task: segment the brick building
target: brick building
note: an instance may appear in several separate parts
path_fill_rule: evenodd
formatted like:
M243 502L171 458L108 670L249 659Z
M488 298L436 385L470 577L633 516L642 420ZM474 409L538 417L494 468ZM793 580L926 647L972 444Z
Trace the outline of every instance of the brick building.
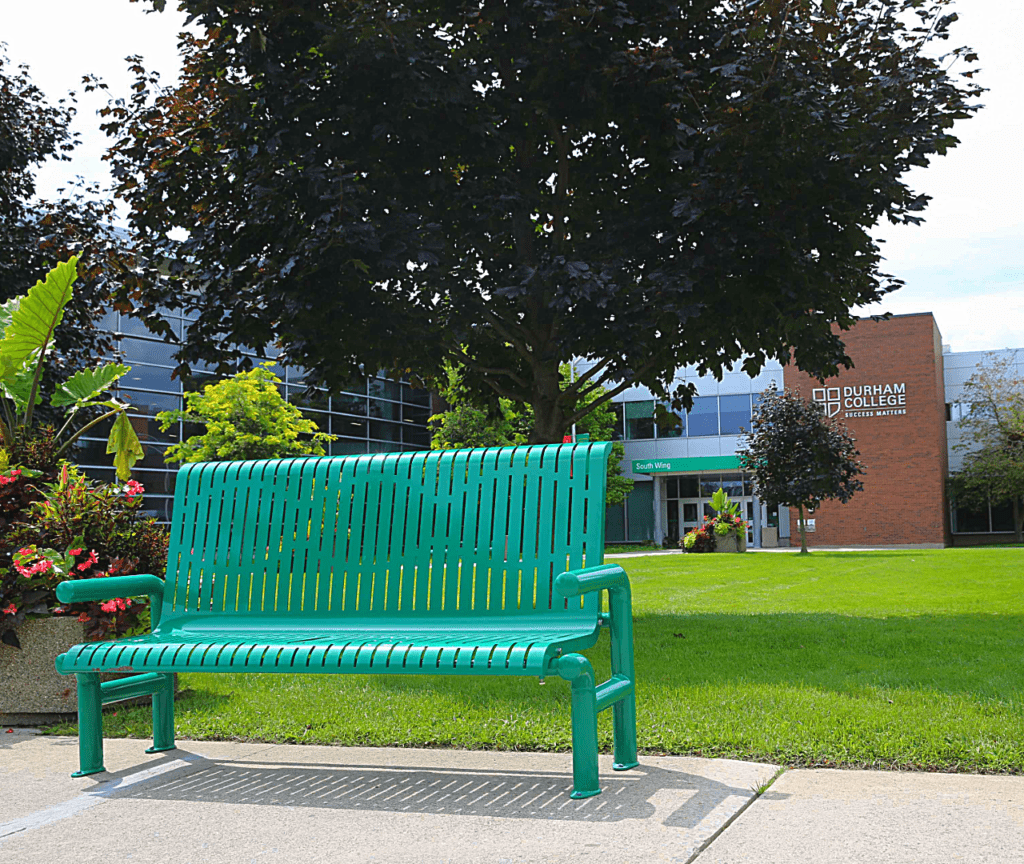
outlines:
M828 414L846 425L852 433L866 469L863 489L848 503L826 502L812 515L815 530L807 535L808 546L887 545L949 545L951 537L945 483L948 472L945 387L941 336L931 313L898 316L882 321L863 319L842 337L855 366L821 384L791 365L784 368L783 385L823 404ZM789 513L792 543L799 543L796 511Z
M1012 516L1009 505L970 511L950 506L945 493L945 478L959 467L961 455L954 447L964 382L989 360L986 352L951 352L942 340L931 312L880 320L862 319L841 336L855 365L827 382L818 382L795 368L770 361L758 376L751 378L738 369L726 370L720 381L687 367L677 371L676 382L695 384L697 395L691 412L675 412L644 387L633 387L615 398L619 421L615 436L625 444L624 474L636 482L626 504L607 508L606 538L611 542L649 542L673 544L711 512L710 497L721 486L740 504L749 523L748 543L763 547L799 545L796 515L785 508L769 509L757 497L748 476L742 471L737 453L761 392L786 386L822 403L826 411L850 428L867 469L863 489L846 505L826 501L809 519L808 543L813 546L936 546L1008 541L1012 536ZM1024 352L996 352L1014 358L1018 374L1024 377Z

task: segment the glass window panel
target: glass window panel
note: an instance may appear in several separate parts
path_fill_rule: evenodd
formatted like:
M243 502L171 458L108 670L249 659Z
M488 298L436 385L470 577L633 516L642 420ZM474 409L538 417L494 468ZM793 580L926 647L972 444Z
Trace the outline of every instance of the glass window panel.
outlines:
M670 499L674 499L679 497L679 481L677 477L666 478L666 497Z
M667 502L667 533L670 544L677 542L679 538L679 504L678 500L671 500Z
M126 357L126 361L129 365L138 362L152 364L160 364L175 367L178 362L173 356L180 346L166 343L162 341L153 341L127 337L121 339L121 349Z
M165 391L173 393L180 392L180 380L171 378L171 369L148 366L133 361L128 357L125 364L131 366L130 371L118 381L120 386L141 391Z
M106 312L97 320L96 325L98 329L109 331L116 331L118 328L118 315L117 310L111 309Z
M703 475L700 479L700 497L705 498L711 498L721 485L721 477L717 475Z
M133 470L133 478L144 485L147 494L173 494L176 471Z
M615 402L611 404L611 410L615 417L615 419L611 434L611 440L616 441L623 439L623 428L624 424L623 413L623 406L621 402Z
M331 430L331 434L351 438L365 439L367 432L367 421L348 417L332 415L330 419ZM365 452L361 450L358 452Z
M401 447L398 443L383 441L369 441L367 444L367 453L378 453L401 452Z
M718 414L718 397L695 397L690 411L687 418L688 433L689 437L708 436L715 436L719 435Z
M306 377L306 370L301 367L291 366L286 369L276 364L269 368L283 380L287 380L287 384L301 384L305 383Z
M683 514L684 522L691 524L696 523L698 519L697 503L683 503Z
M653 399L623 403L625 416L626 430L625 438L629 440L654 438L654 422L653 418L654 406Z
M430 392L427 390L416 388L403 384L401 388L403 402L409 403L426 407L429 409L430 403Z
M402 428L400 424L371 420L369 430L369 438L387 441L399 442L402 440L401 435Z
M750 430L751 406L749 393L739 395L726 395L720 397L721 419L721 434L739 434L742 430Z
M705 517L712 517L716 514L710 503L705 502L703 505L703 513Z
M94 468L86 468L83 473L89 477L97 481L105 483L112 483L117 480L116 473L113 468L108 469Z
M182 408L182 397L174 394L164 394L119 388L118 393L119 398L126 400L137 411L144 414L154 415L159 412L164 411L178 410Z
M992 532L1010 532L1014 531L1013 516L1013 509L1011 503L1004 503L1003 505L991 505Z
M290 385L286 387L286 397L288 402L296 406L323 410L327 410L329 406L329 397L326 391L316 389L308 393L305 385L295 386Z
M372 398L369 401L369 416L382 419L393 420L401 420L401 408L400 404L386 401L380 399Z
M402 415L403 419L406 423L418 425L425 428L430 414L429 409L420 406L404 405L402 409Z
M366 445L365 441L349 440L341 439L331 443L329 449L329 453L334 456L353 455L361 454L366 452Z
M167 463L164 458L166 451L166 447L152 444L144 445L144 457L136 463L136 468L177 468L179 463Z
M139 437L140 442L144 445L151 443L175 443L179 440L178 433L179 424L175 423L165 432L160 432L160 425L155 419L129 414L129 421ZM200 432L191 434L203 434Z
M332 396L332 410L337 413L350 414L365 416L367 412L367 400L365 396L360 396L344 394L345 393Z
M695 498L699 497L699 490L698 477L694 475L689 476L684 476L679 478L679 498Z
M428 431L425 427L409 424L403 425L403 443L416 445L419 447L428 447L430 443L430 436Z
M121 314L118 326L119 332L129 335L147 337L151 339L162 340L162 336L149 329L141 318ZM176 319L171 319L166 322L171 326L171 330L177 337L181 332L181 327L180 322Z
M380 398L397 401L401 401L401 385L397 382L387 380L378 378L374 378L369 380L369 395Z
M742 478L738 475L723 475L721 485L726 494L731 498L736 499L743 496L743 485Z
M683 436L685 432L685 416L673 411L670 406L659 403L655 407L655 422L658 438L674 438Z
M173 508L173 497L153 496L147 494L144 498L143 505L140 511L143 515L151 516L161 522L170 522Z
M955 510L955 530L959 533L989 533L989 516L987 508L977 510L973 510L958 506Z
M74 447L74 460L81 465L88 465L107 466L111 464L113 456L106 454L106 441L93 440L79 438Z

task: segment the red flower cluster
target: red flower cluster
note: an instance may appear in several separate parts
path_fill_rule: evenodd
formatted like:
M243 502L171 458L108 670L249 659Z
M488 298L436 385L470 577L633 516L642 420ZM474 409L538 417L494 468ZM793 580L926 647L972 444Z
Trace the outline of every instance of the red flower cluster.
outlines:
M16 554L13 564L15 571L28 580L39 573L45 573L53 567L53 561L44 557L33 563L26 566L26 561L35 556L36 552L34 548L28 547L19 550Z
M105 612L110 613L121 611L125 611L132 606L132 600L125 598L116 598L109 601L102 603L100 608Z
M2 610L3 614L8 615L14 615L17 613L17 609L13 602L9 604L9 605Z
M129 480L124 488L125 495L130 499L143 494L145 490L143 484L140 483L134 480Z
M12 469L9 474L0 474L0 486L4 486L13 483L22 472L20 469Z
M88 558L83 562L76 565L76 569L80 571L85 571L98 562L98 557L95 550L90 550ZM81 554L82 550L79 549L70 551L69 554L74 555Z

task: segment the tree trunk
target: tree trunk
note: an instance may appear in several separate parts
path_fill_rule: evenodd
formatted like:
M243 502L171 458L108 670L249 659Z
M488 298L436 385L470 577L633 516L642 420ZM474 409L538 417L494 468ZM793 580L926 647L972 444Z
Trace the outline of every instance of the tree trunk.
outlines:
M1015 542L1019 544L1023 542L1022 537L1022 516L1023 516L1020 505L1020 498L1014 495L1013 500L1013 515L1015 534Z
M565 414L561 399L561 373L556 362L552 367L537 366L534 370L533 393L532 405L534 413L534 422L529 439L530 444L561 443L566 432Z
M806 526L803 506L801 503L798 507L798 525L800 530L801 540L801 554L807 554L809 550L808 550L806 542Z

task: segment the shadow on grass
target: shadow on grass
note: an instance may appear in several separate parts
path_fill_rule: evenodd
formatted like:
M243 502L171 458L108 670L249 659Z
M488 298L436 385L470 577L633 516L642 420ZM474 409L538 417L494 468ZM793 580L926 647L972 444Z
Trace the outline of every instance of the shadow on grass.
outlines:
M901 688L984 697L1005 698L1024 695L1024 664L1009 660L1024 655L1024 615L964 614L877 618L818 613L733 614L701 613L688 615L654 614L636 616L634 628L638 683L664 681L674 686L747 683L811 686L829 690L851 691L865 686Z
M222 761L175 753L193 763L112 794L112 798L387 812L536 819L601 823L654 818L658 809L651 799L665 790L675 791L672 805L660 814L662 825L693 829L730 798L745 800L754 796L752 789L737 787L701 776L647 765L601 778L602 795L576 801L568 797L573 785L569 772L523 770L463 770L426 767L372 767L350 764Z

